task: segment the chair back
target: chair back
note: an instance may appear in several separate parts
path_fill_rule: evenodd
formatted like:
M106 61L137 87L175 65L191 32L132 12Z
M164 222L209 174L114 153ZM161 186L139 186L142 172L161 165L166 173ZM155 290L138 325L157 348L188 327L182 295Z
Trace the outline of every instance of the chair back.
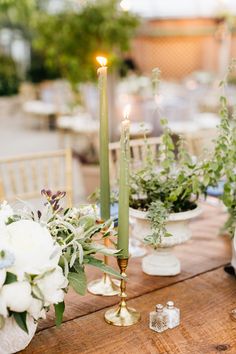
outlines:
M138 139L130 140L130 167L132 171L136 170L140 168L144 165L144 163L149 153L153 158L156 156L161 140L159 137L152 137L146 139L146 143L143 139ZM110 172L111 178L111 185L118 178L119 170L120 144L119 142L109 143Z
M217 129L209 129L203 130L203 129L193 134L186 134L184 137L188 150L190 154L198 157L199 158L206 158L206 154L211 154L214 148L214 141L217 139L218 133Z
M71 149L69 149L55 151L22 155L8 158L0 158L0 201L5 199L10 202L18 200L32 200L40 198L40 191L43 189L49 189L53 191L66 191L66 200L67 206L72 206L72 154Z

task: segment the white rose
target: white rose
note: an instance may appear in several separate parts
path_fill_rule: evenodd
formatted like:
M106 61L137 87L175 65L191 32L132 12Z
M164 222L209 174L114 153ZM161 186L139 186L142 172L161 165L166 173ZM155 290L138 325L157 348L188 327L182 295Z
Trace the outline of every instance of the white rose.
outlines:
M1 290L0 292L0 315L1 315L6 318L7 316L8 318L8 314L6 302L1 293Z
M6 270L5 269L1 269L0 272L0 290L3 285L5 281L6 277Z
M21 282L14 282L10 284L4 285L2 289L1 290L1 295L7 307L8 308L12 311L18 312L22 312L27 311L32 301L31 291L31 287L29 283L25 281Z
M9 218L10 217L13 215L13 210L8 204L5 200L0 206L0 227L6 226L5 225L5 224Z
M38 320L40 318L45 318L45 310L43 308L43 303L42 301L35 298L32 298L31 304L27 310L28 313L36 320Z
M68 280L67 279L63 274L62 268L58 266L56 269L43 277L38 279L38 281L36 278L36 283L38 286L44 297L45 304L46 306L50 304L56 304L62 302L64 298L64 292L62 289L66 288L68 284Z
M14 254L15 260L13 265L10 269L10 271L16 274L19 280L23 278L24 273L33 274L40 274L49 269L55 268L57 266L61 253L61 249L59 245L55 245L54 241L47 228L42 226L36 222L29 220L21 220L10 224L0 231L2 231L0 237L1 237L6 248L7 249Z

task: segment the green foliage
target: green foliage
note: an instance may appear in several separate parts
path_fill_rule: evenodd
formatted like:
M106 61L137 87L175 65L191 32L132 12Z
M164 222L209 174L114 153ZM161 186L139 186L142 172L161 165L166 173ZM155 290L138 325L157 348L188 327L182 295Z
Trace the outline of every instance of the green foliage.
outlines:
M25 311L26 312L17 313L19 312L14 312L12 311L11 313L19 327L28 334L28 330L26 321L27 317L27 312Z
M150 220L153 233L150 235L146 236L144 240L146 244L148 244L154 247L155 248L157 248L162 242L163 237L168 237L172 235L166 231L166 224L168 217L168 210L164 207L162 202L160 201L156 201L152 203L151 204L148 211L148 219Z
M119 5L120 1L116 0L106 0L86 1L82 7L77 6L71 2L66 2L63 10L58 13L51 13L47 10L50 0L0 0L0 26L20 30L25 38L32 42L33 50L32 49L33 56L32 67L26 76L34 82L40 82L40 74L43 79L52 79L60 77L66 78L73 84L96 79L96 68L97 64L95 58L98 55L107 55L110 66L119 64L122 52L129 50L130 40L139 23L137 16L126 11L122 11Z
M200 195L205 193L208 185L208 171L205 167L205 161L204 163L193 160L184 146L184 142L181 138L179 142L175 147L170 130L168 127L166 119L162 119L161 122L163 129L163 133L158 153L152 159L148 156L142 169L131 174L130 195L130 206L135 209L139 209L143 211L148 211L148 217L151 222L152 234L146 238L147 242L155 247L162 242L163 237L170 236L165 227L169 213L176 213L190 210L196 208L196 203Z
M85 295L87 287L86 277L83 269L82 268L78 271L80 272L69 272L68 277L69 283L76 292L81 295Z
M17 276L15 274L8 272L7 271L6 277L5 284L9 284L13 283L17 281Z
M15 29L20 29L25 37L26 38L30 39L32 35L32 24L34 20L34 14L38 7L40 0L0 0L0 26Z
M64 301L57 304L54 304L54 307L56 319L56 326L59 327L61 325L62 321L65 308L65 304Z
M128 50L130 39L133 35L134 31L138 24L138 20L136 16L120 10L118 4L117 0L90 1L79 11L75 11L70 8L66 8L63 12L56 14L50 14L41 11L36 21L35 29L34 47L45 56L48 68L58 68L62 76L67 78L73 83L96 79L96 63L95 59L96 55L103 54L107 56L110 64L117 62L120 56L120 53Z
M14 62L10 57L4 56L0 56L0 96L10 96L18 93L18 91L20 83L20 79L17 73L17 71L16 66Z
M220 83L220 86L222 90L222 94L220 98L220 112L221 120L219 128L219 135L216 141L212 159L205 164L205 167L208 171L209 183L212 185L216 185L219 180L224 180L224 190L222 199L228 211L229 215L224 227L230 234L232 237L235 230L236 224L236 112L235 107L232 115L228 108L228 104L225 92L225 89L227 85L229 76L232 74L236 67L236 60L233 59L224 78Z
M34 83L38 83L43 81L46 80L52 80L60 78L61 75L59 69L55 66L48 68L48 67L45 62L45 58L43 54L33 50L31 53L31 62L30 67L26 75L27 80L28 80Z
M162 120L162 124L164 131L159 149L158 155L153 157L154 164L147 162L141 170L131 174L130 199L130 206L136 209L149 210L150 206L153 202L160 201L166 209L173 213L180 212L195 208L197 200L200 194L204 193L206 188L202 180L204 173L201 162L193 161L185 149L182 140L177 147L177 154L180 160L176 160L175 151L175 147L166 120Z

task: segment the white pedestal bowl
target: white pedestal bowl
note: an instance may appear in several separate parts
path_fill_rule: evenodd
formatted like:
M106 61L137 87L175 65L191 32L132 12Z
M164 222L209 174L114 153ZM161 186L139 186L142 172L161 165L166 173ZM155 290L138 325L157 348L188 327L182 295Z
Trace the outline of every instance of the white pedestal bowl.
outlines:
M168 232L173 235L170 237L163 238L162 242L159 248L152 251L153 252L142 259L142 268L145 273L150 275L167 276L173 276L179 274L181 271L181 267L179 259L172 253L173 247L185 242L190 239L192 234L189 225L189 221L193 218L197 217L202 211L200 207L196 207L195 209L184 212L170 214L168 220L166 227ZM152 233L149 220L147 218L147 213L142 211L130 208L130 215L134 222L134 233L136 238L143 241L145 237Z

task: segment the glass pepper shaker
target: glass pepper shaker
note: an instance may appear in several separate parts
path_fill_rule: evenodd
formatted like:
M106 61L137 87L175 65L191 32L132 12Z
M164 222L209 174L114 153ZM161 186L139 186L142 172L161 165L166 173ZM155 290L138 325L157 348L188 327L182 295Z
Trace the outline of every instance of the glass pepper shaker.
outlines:
M152 311L150 314L150 317L149 328L157 332L162 332L168 329L168 316L163 311L163 305L161 304L157 304L156 307L156 311Z
M179 325L180 323L180 310L174 306L174 302L172 301L168 301L166 304L166 305L163 310L163 312L167 315L168 319L168 328L173 328Z

